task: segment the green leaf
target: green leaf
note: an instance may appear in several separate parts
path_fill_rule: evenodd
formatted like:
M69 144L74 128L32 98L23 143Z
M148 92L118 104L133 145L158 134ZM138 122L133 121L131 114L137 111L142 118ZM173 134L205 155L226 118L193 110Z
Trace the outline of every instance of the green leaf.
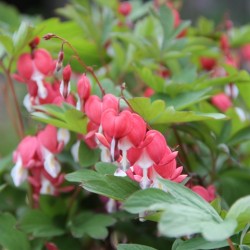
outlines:
M250 196L246 196L236 201L231 207L228 212L226 216L226 219L233 219L237 220L238 225L236 231L237 232L241 230L249 223L250 223Z
M51 218L40 211L38 210L31 210L26 213L22 218L20 222L20 225L21 229L27 233L29 233L36 237L47 237L58 236L64 234L64 230L56 225Z
M16 219L11 214L7 213L3 213L1 214L0 215L0 246L4 247L4 249L13 250L18 250L16 249L23 250L31 250L27 235L16 228Z
M118 177L110 175L108 175L101 178L102 179L93 180L83 183L82 186L85 189L91 192L106 196L112 198L116 200L123 200L139 189L138 184L134 182L131 181L127 178Z
M108 232L107 227L113 225L116 221L114 218L108 215L100 214L96 214L89 212L84 212L78 215L69 223L70 229L74 237L81 238L86 234L92 238L97 239L104 239L108 236Z
M82 25L85 22L81 20L82 16L82 12L81 15L77 14L78 18L80 16L79 24L78 21L65 21L61 22L58 18L52 18L45 20L35 27L36 29L41 36L42 36L48 33L53 33L58 35L69 41L71 45L75 48L79 55L84 61L88 65L94 65L99 67L101 65L100 52L96 42L92 40L87 38L85 32L83 32ZM50 51L55 58L56 58L60 49L60 41L56 39L52 39L49 41L41 41L41 46L46 49ZM77 60L71 60L73 51L65 44L64 49L65 59L64 57L65 62L70 62L72 68L78 72L83 72L83 68L78 62ZM107 60L107 55L104 49L101 51L103 60ZM68 6L61 9L68 13ZM74 11L74 15L76 16Z
M35 107L37 111L38 112L33 112L32 115L33 118L39 121L53 125L57 127L65 128L72 131L82 134L86 134L87 118L81 111L76 110L73 106L66 104L64 104L60 107L59 107L55 105L48 104L46 105L37 106Z
M172 84L172 85L176 85L176 83L181 84L183 85L184 83L189 84L193 82L194 82L197 77L197 70L196 66L187 64L187 65L184 66L186 67L182 67L181 71L177 72L175 72L172 78L173 83Z
M98 149L93 149L89 148L85 142L83 141L81 141L78 154L79 156L79 162L81 166L86 167L94 165L94 164L98 161L100 153Z
M198 26L199 32L203 35L208 35L214 32L214 22L204 17L200 17L198 21Z
M117 250L155 250L157 249L148 246L136 244L119 244L117 248Z
M196 121L211 119L217 120L218 119L224 119L227 117L223 114L219 113L203 113L191 111L177 111L172 107L165 108L165 102L161 100L157 100L151 103L150 98L141 97L137 97L128 100L133 110L140 115L151 125L158 125L163 124L176 123Z
M115 9L118 7L118 4L116 0L96 0L96 2L104 7L107 7Z
M244 25L244 26L237 28L232 29L232 32L230 38L230 42L231 46L238 48L241 46L246 44L250 42L250 26L248 25Z
M204 238L208 241L219 241L224 240L233 235L236 224L235 220L226 220L221 222L215 221L213 217L205 212L199 209L194 206L190 206L178 204L171 204L165 207L165 211L162 215L161 219L158 226L161 233L162 234L169 237L179 237L187 235L191 235L197 233L201 233Z
M172 38L173 38L177 37L180 33L189 27L191 23L191 21L182 21L178 27L174 29L174 31L172 33Z
M149 68L145 67L143 67L141 71L141 69L137 69L138 74L145 83L146 84L157 92L164 92L164 88L165 82L163 78L159 76L153 74L151 70Z
M12 166L13 166L12 155L12 153L0 159L0 174L1 174L5 171Z
M241 245L239 246L240 250L250 250L250 246L245 245Z
M12 5L7 4L3 2L1 2L0 5L0 24L3 23L5 24L3 25L8 25L8 29L12 31L12 29L14 29L18 28L19 24L20 24L21 18L20 14L19 14L17 9Z
M220 187L222 197L224 198L229 205L231 205L238 199L244 196L245 196L249 195L250 183L250 170L247 168L241 168L237 167L232 168L222 172L219 175L219 189Z
M169 43L169 38L170 38L174 28L174 18L171 9L169 8L165 5L161 5L159 9L159 19L163 29L164 38L163 39L162 48L164 49L167 45L168 41Z
M143 4L142 5L140 1L135 1L131 2L133 8L132 9L132 13L130 13L129 18L132 22L137 21L135 20L139 19L144 16L148 13L149 13L149 12L152 7L152 3L150 2L148 2Z
M144 38L139 36L138 35L129 33L113 32L111 35L112 38L118 38L128 43L131 43L137 47L137 49L143 50L148 45L148 41Z
M168 191L166 192L156 189L141 190L131 195L124 203L124 209L132 213L138 213L152 211L162 211L162 214L158 217L159 221L158 227L161 234L170 237L180 237L186 235L191 235L197 233L201 233L204 238L209 241L218 241L225 240L233 234L236 226L236 221L233 219L228 219L224 221L222 219L210 204L194 192L180 184L172 182L167 180L159 179L163 186Z
M226 240L222 241L217 241L209 242L204 239L200 237L196 237L185 241L179 241L177 247L171 250L193 250L208 249L208 250L212 249L216 249L228 246L228 242Z
M177 110L181 110L201 101L204 100L208 99L210 96L211 95L207 95L210 90L211 89L204 89L204 90L188 92L182 93L176 96L172 97L165 95L157 95L152 98L157 99L162 99L166 102L168 106L172 106Z
M91 170L82 169L68 174L65 176L66 180L70 181L71 182L86 182L92 180L101 179L102 177L103 176L99 173Z
M73 173L66 175L66 179L69 181L74 182L82 182L82 187L90 192L96 193L102 195L112 198L116 200L124 200L130 195L139 189L139 188L138 184L132 181L127 177L118 177L111 175L104 175L100 173L90 170L80 170Z
M131 213L135 213L136 214L147 210L151 210L151 206L158 206L157 204L171 203L175 202L175 201L172 196L169 195L169 194L162 190L154 188L148 188L150 189L140 190L132 194L123 204L123 208L127 211Z
M243 99L248 109L250 109L250 101L248 93L250 93L250 87L249 83L245 84L238 84L237 86L239 90L240 95Z
M222 219L214 209L211 205L198 195L187 188L177 183L172 182L168 180L158 179L166 188L169 194L171 194L175 202L167 203L166 204L158 226L161 233L166 236L171 237L180 237L186 235L191 235L197 233L201 233L204 238L209 241L219 241L224 240L233 235L237 223L234 219L230 219L223 221Z
M229 139L227 143L231 146L236 145L245 141L250 140L250 128L248 127L246 127L240 130L230 138Z
M111 163L99 162L98 162L95 166L96 171L99 173L104 175L105 174L113 175L117 168L118 167Z
M14 50L15 56L16 56L21 53L23 49L27 46L29 42L33 40L34 38L38 33L38 29L36 29L27 22L23 21L20 25L19 29L13 34L13 38Z
M2 44L5 49L7 53L12 54L14 49L14 45L11 37L7 35L3 34L1 34L0 37L0 44Z
M159 179L160 182L166 187L168 191L179 203L193 207L195 207L200 210L205 212L206 213L211 215L215 221L221 222L222 220L221 218L212 206L207 202L200 196L188 188L180 184L164 179Z

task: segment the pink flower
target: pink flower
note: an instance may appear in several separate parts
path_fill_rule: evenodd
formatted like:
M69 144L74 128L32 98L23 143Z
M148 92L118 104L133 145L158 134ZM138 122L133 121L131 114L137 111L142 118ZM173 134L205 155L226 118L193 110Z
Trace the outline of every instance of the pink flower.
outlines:
M11 176L15 185L15 186L19 186L27 179L28 175L28 169L35 167L36 167L42 164L42 160L39 153L40 153L40 147L36 137L32 136L27 136L20 142L16 150L13 154L13 160L15 164L11 171Z
M150 184L150 182L147 176L148 176L148 169L155 164L156 165L160 163L165 154L166 148L166 142L164 136L159 132L155 130L151 130L146 133L145 139L142 141L141 145L137 148L132 148L128 150L128 159L131 165L138 165L143 171L143 176L141 182L141 187L144 188L148 187Z
M155 91L151 88L147 87L149 88L145 88L147 89L145 90L143 96L146 97L152 97L150 96L154 95Z
M122 2L119 4L118 11L119 13L124 16L128 16L130 13L132 9L132 7L130 3L128 2Z
M165 154L161 161L158 165L153 165L153 167L149 169L149 173L150 179L154 180L155 184L157 181L157 177L159 177L159 176L165 179L168 179L178 183L183 181L187 176L186 174L181 174L183 170L183 166L177 167L176 159L178 152L172 152L168 146L166 146L166 149Z
M73 95L71 94L69 94L66 99L62 96L60 95L56 97L53 101L53 105L54 104L58 106L62 106L63 103L67 103L75 107L76 105L76 101Z
M127 150L133 146L133 147L137 147L141 144L145 137L146 133L146 124L144 120L138 115L134 113L131 113L131 116L126 118L128 118L131 120L127 120L126 123L129 123L131 127L131 130L123 137L119 140L119 146L118 144L119 149L123 150Z
M170 180L178 183L183 181L187 176L186 174L181 174L183 169L183 167L177 167L176 164L176 160L177 152L172 152L167 145L165 149L165 154L160 163L156 165L156 164L148 168L147 177L143 176L143 170L139 165L135 164L134 166L130 167L128 171L127 170L127 175L132 179L140 183L141 187L143 188L150 187L154 187L162 189L163 187L161 183L160 183L158 179L159 177L161 178Z
M57 134L57 130L54 126L50 125L47 125L44 130L40 131L37 136L38 139L42 146L44 147L52 153L57 153L61 152L64 146L64 142L62 141L59 142L58 139Z
M78 110L82 110L84 104L89 97L91 92L91 85L89 80L85 74L83 74L80 78L77 83L77 91L78 95L77 108Z
M145 137L141 144L138 148L131 148L128 152L128 158L130 162L132 165L136 164L140 166L142 168L148 168L154 164L158 164L162 159L165 153L166 142L164 136L159 132L155 130L151 130L147 132Z
M54 243L50 242L46 242L45 245L47 249L48 250L59 250L59 249Z
M50 125L47 125L46 128L38 133L37 138L41 145L41 154L43 155L44 161L44 167L47 172L54 178L56 178L59 174L61 170L61 166L59 162L57 160L54 154L60 153L69 140L69 133L68 131L64 129L60 129L58 130L54 127Z
M132 122L131 124L132 117L132 113L129 111L125 110L119 113L116 110L112 109L107 109L102 113L101 123L103 130L104 134L107 134L110 138L119 139L127 135L132 129Z
M39 153L40 147L39 143L36 137L34 136L26 136L19 144L17 148L14 152L13 155L13 159L15 163L18 159L20 157L22 161L23 166L27 168L29 168L40 164L41 160Z
M54 63L50 54L46 50L42 49L36 49L32 54L26 53L22 54L19 58L17 64L17 68L19 75L14 75L14 78L20 81L27 83L31 81L33 81L37 84L38 90L38 96L43 99L46 98L47 94L46 88L44 86L43 81L46 76L51 75L54 69Z
M216 197L215 192L216 190L214 185L211 185L206 188L202 186L198 185L191 187L192 191L193 191L199 195L204 199L209 202L213 201Z
M113 109L118 112L118 101L116 97L114 95L110 94L106 94L103 98L102 101L99 97L95 95L90 96L86 102L85 105L85 112L88 117L90 120L98 125L102 124L101 123L101 119L103 112L107 109Z
M225 112L231 107L232 107L232 103L230 98L225 94L224 93L220 93L216 95L211 98L211 103L220 110L220 111Z
M63 73L63 80L61 82L60 87L60 91L61 95L65 98L63 99L67 99L67 98L70 92L70 79L72 72L71 67L69 64L65 67L64 67L63 71L62 75Z
M202 69L209 71L213 69L216 65L217 62L215 58L203 57L200 58L200 63L202 67Z

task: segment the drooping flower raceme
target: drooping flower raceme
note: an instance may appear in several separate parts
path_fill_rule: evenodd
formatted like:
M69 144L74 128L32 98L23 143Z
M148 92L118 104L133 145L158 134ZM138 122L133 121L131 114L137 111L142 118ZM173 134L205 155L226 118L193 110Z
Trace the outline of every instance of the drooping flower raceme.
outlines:
M11 171L11 175L15 186L20 186L24 181L28 181L31 184L33 193L33 198L37 205L40 194L48 194L55 195L59 192L72 190L72 187L60 187L64 180L64 174L61 173L61 166L55 155L60 153L69 140L69 132L64 129L58 129L48 124L44 129L39 132L36 136L26 136L19 144L13 155L13 160L15 164Z

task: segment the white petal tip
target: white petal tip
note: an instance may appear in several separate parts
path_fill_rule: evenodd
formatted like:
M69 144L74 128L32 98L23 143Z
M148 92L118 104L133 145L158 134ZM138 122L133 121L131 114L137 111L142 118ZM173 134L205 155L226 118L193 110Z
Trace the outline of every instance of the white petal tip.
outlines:
M122 171L124 170L118 169L117 169L114 174L114 176L121 177L126 177L127 176L126 172Z

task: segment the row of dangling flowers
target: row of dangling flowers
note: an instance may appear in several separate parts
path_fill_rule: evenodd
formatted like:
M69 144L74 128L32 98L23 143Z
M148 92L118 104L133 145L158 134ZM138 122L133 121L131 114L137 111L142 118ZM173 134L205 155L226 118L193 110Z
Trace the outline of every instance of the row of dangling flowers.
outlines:
M119 98L111 94L106 94L101 98L95 95L91 95L91 84L85 73L78 78L76 94L71 93L70 80L72 73L70 65L65 66L62 71L62 81L58 79L54 73L62 68L63 52L59 53L58 60L53 60L49 52L43 49L33 49L31 53L22 54L18 59L17 68L18 73L14 75L14 79L27 85L28 93L24 99L24 105L29 112L33 111L35 105L50 104L60 105L65 101L86 114L89 120L86 135L79 135L79 138L72 148L73 157L77 162L78 151L81 139L91 148L101 148L100 160L104 162L113 162L117 165L116 176L127 176L139 183L142 189L150 187L163 188L158 181L158 176L167 179L177 182L182 182L188 175L182 174L183 166L177 166L176 159L178 152L171 150L162 134L156 130L148 129L145 121L128 107L121 107ZM47 194L56 195L61 192L71 191L74 186L62 186L65 177L61 172L61 166L56 155L61 152L70 139L70 132L62 128L57 129L51 125L48 125L34 136L26 136L19 144L13 155L15 165L11 171L11 175L16 186L27 180L32 185L34 201L38 202L40 194ZM192 189L203 196L208 202L214 198L214 190L212 186L207 189L200 186L193 186Z

